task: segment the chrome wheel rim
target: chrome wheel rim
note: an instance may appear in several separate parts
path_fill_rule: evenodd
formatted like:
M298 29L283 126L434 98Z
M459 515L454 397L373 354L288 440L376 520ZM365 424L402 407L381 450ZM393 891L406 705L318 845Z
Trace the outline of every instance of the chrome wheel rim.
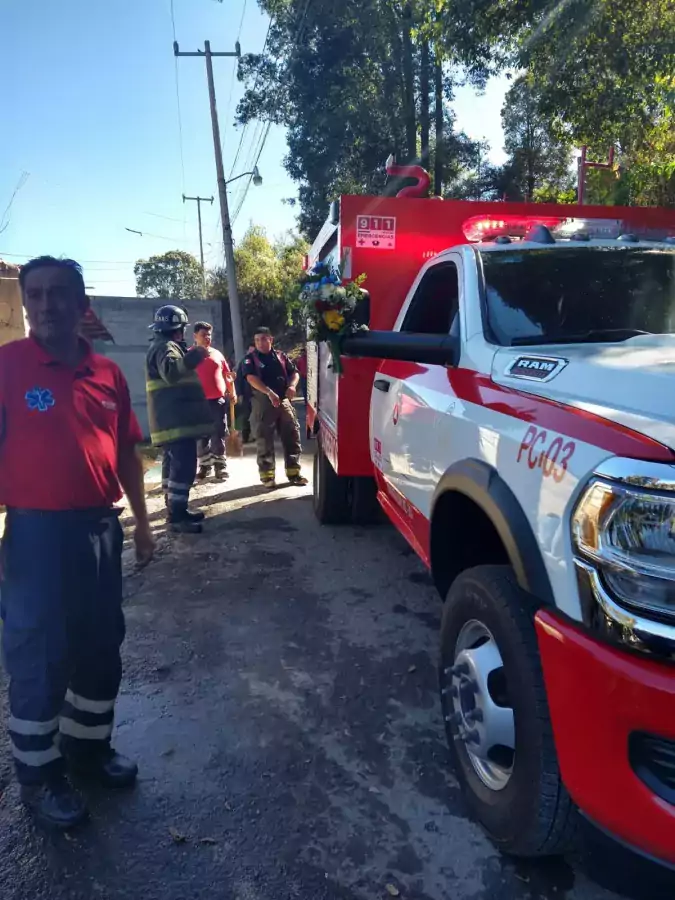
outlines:
M444 692L450 695L451 714L447 717L453 727L454 739L462 742L474 770L485 786L494 791L504 790L512 775L515 756L515 725L514 712L508 694L503 661L496 641L487 626L477 620L469 620L462 628L456 642L453 665L445 671L447 680Z

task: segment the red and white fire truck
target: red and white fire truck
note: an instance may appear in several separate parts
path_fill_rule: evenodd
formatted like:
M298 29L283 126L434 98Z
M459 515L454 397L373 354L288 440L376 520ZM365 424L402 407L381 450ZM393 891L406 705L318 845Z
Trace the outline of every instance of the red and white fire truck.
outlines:
M308 431L317 437L313 505L321 523L367 522L380 507L428 567L443 600L440 671L441 700L453 765L472 812L498 847L520 856L561 853L570 843L578 811L629 847L675 865L675 269L675 210L532 205L344 195L313 245L309 261L341 263L345 280L366 273L369 296L362 311L371 331L345 339L342 375L335 374L326 345L308 347Z

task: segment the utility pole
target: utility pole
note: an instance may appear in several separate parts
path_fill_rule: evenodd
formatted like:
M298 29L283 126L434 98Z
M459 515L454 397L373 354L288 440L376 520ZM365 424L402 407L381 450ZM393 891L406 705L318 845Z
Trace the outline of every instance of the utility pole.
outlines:
M202 274L202 282L204 298L206 300L206 279L203 248L202 228L201 207L201 202L210 202L212 205L214 200L213 196L207 198L198 196L194 197L189 197L183 194L183 202L190 201L196 201L198 208L199 245L200 249L200 258Z
M233 241L229 213L226 183L224 173L220 135L212 63L212 57L239 57L241 53L239 42L236 43L234 52L212 52L209 41L204 41L204 51L188 52L180 52L178 42L173 41L174 56L186 56L201 57L205 59L211 115L222 230L227 273L230 317L232 328L235 357L237 362L244 357L244 347L241 315L236 277ZM223 298L222 307L222 316L224 325L227 311L227 303Z

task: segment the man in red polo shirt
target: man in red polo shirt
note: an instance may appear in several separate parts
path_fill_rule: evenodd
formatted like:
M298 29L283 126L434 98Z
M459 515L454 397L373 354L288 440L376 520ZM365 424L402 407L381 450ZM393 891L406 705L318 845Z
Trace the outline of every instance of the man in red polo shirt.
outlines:
M228 413L230 400L236 404L237 400L233 379L229 366L223 354L212 346L213 326L207 322L200 321L194 324L194 336L195 344L206 349L208 355L198 366L196 370L200 380L213 417L213 430L210 436L197 441L198 465L197 479L202 480L208 477L213 465L216 478L223 479L227 478L226 442L228 434Z
M42 824L69 829L86 817L85 803L66 778L66 765L107 787L126 787L135 781L138 767L111 748L114 708L121 677L120 647L124 637L121 562L123 536L116 504L125 492L136 519L135 543L138 561L145 564L153 554L153 541L145 506L142 466L135 447L143 439L131 407L127 384L116 363L94 353L77 331L88 304L80 266L73 261L40 256L22 267L19 278L31 336L0 347L0 503L8 508L1 551L2 579L0 588L5 666L9 677L9 732L22 799Z

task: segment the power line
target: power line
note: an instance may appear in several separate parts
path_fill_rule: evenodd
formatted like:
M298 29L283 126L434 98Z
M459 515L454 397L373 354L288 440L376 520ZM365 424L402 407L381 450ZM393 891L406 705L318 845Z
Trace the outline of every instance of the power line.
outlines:
M185 191L185 166L184 161L183 138L182 115L180 97L178 59L174 55L175 83L179 137L180 158L181 166L182 188L183 194ZM174 44L176 40L176 30L174 4L174 0L170 0L170 10ZM182 220L185 228L185 219Z
M77 262L85 264L93 263L123 265L131 265L135 264L136 260L117 261L111 260L85 260L81 259ZM39 253L33 253L29 254L21 253L12 253L0 250L0 258L4 257L30 259L40 255Z
M164 215L148 211L144 211L142 214L169 221L180 223L182 224L185 220L183 218L179 218L171 217Z
M234 173L241 150L244 137L248 128L249 122L247 122L244 126L241 134L238 148L228 178L231 178ZM272 20L270 17L270 20L261 52L260 56L264 56L272 25ZM253 91L256 89L260 75L259 71L254 82Z
M271 126L271 122L268 122L266 126L260 142L253 166L253 170L257 166L266 142ZM251 184L252 176L247 181L242 196L232 217L232 224L234 224L244 204Z
M227 130L231 105L234 89L234 84L238 68L239 60L235 59L232 66L232 74L230 82L230 88L226 107L225 120L225 127L223 135L221 150L224 153L225 144L227 139ZM247 6L247 0L243 0L242 11L237 36L237 43L240 42Z
M160 235L155 233L133 229L125 228L125 230L130 231L134 233L138 233L142 237L149 237L168 241L173 242L179 242L182 240L180 238Z
M4 232L8 226L11 220L4 221L10 212L14 201L17 195L26 182L29 176L28 172L24 170L19 178L17 183L12 193L5 209L0 219L0 233Z
M306 29L307 14L312 0L305 0L305 5L303 11L299 16L298 25L293 39L289 62L298 48ZM271 121L269 119L262 135L257 151L253 150L253 156L249 158L254 160L253 164L244 166L244 171L257 166L261 156L271 128ZM244 191L232 218L232 225L235 222L245 202L251 183L250 177L246 183Z
M227 180L231 179L241 152L243 142L248 130L249 123L247 122L241 132L239 143L232 166ZM268 40L272 25L271 17L260 54L263 55L267 46ZM228 119L234 82L234 78L238 61L235 60L231 85L230 97L228 100ZM212 230L212 242L215 246L216 240L216 232L218 228L219 222L217 217ZM239 31L240 38L245 15L247 0L244 1ZM254 83L254 90L257 85L259 76L258 74ZM223 138L223 148L225 141Z

